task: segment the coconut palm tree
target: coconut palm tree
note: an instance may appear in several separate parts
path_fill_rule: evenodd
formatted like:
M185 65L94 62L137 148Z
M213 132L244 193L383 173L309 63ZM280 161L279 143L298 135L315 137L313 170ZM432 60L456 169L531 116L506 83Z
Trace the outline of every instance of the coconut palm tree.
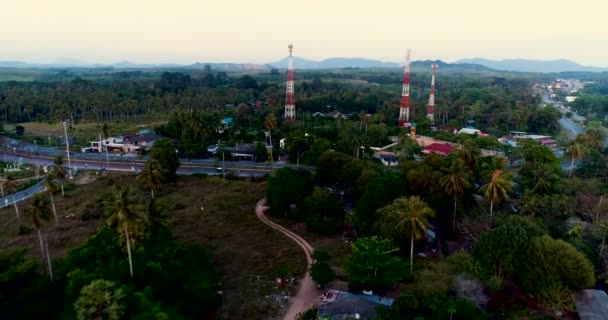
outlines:
M490 202L490 214L492 217L493 211L493 207L494 203L499 203L503 201L508 198L508 194L511 190L513 186L513 181L511 173L508 171L498 169L494 171L488 178L487 176L486 182L480 189L484 194L485 199Z
M154 198L154 189L162 183L164 175L164 171L159 161L155 159L149 159L145 164L143 169L139 175L138 175L137 179L146 183L150 189L151 194L151 198Z
M17 220L18 224L22 224L21 223L19 211L17 204L17 202L15 196L15 192L16 194L18 184L14 176L10 175L9 175L3 183L3 189L5 189L10 192L13 193L13 202L16 213Z
M586 155L587 151L586 147L581 143L575 140L574 139L566 150L566 152L571 161L568 176L570 179L573 169L574 161L583 157Z
M456 155L461 158L471 171L474 171L475 167L476 167L480 152L479 148L476 146L472 140L466 140L460 147L456 152Z
M506 158L495 156L484 157L484 159L488 161L482 162L480 175L482 180L486 180L486 181L490 179L492 174L497 170L505 170L507 165Z
M40 229L43 223L49 220L50 216L50 211L47 200L42 194L38 194L32 197L28 203L27 212L30 218L32 225L37 231L39 239L42 256L44 261L45 255L45 248L43 242L42 234ZM51 264L49 255L46 255L46 257L49 269L49 273L51 280L53 280L53 276Z
M138 227L138 221L143 217L139 214L141 210L140 205L136 204L131 194L131 190L129 186L126 187L120 188L115 192L111 206L111 215L107 222L110 226L116 229L120 233L125 235L131 277L133 277L133 269L131 251L131 235L136 232Z
M410 240L410 272L413 272L413 251L414 241L422 238L427 232L430 227L428 219L436 214L419 196L412 196L410 197L402 197L398 198L388 205L378 210L377 213L380 217L377 226L381 232L392 237L399 239L405 236L409 236Z
M53 213L55 219L55 223L57 226L58 222L58 217L56 212L56 208L54 198L54 194L57 190L56 186L53 182L51 177L47 176L47 177L44 184L45 188L45 192L50 196Z
M57 156L54 160L54 176L59 180L61 188L62 196L65 196L64 191L64 184L65 180L67 177L67 173L64 167L65 161L64 162L64 157L60 155L61 156Z
M552 171L550 167L545 164L539 164L534 172L535 180L534 185L532 191L537 194L545 194L551 191L555 183L560 177Z
M448 172L439 180L441 188L449 195L453 197L454 201L453 216L453 227L455 230L456 220L457 202L457 198L465 193L465 191L471 187L469 180L469 175L467 170L464 165L464 161L457 158L453 160Z

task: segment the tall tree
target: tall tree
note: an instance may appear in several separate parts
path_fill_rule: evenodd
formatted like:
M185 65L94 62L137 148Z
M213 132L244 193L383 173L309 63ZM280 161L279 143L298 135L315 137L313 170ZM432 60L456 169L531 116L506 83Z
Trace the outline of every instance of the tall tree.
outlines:
M164 171L159 162L154 159L149 159L145 164L143 169L139 175L138 175L137 179L144 182L150 189L151 194L151 198L154 198L154 189L160 185L163 181Z
M394 255L399 249L394 247L390 240L380 237L375 236L366 238L359 238L351 244L352 250L352 254L346 258L344 267L352 282L359 283L367 288L376 289L383 289L393 284L397 281L401 279L403 263L399 257Z
M559 178L554 172L551 167L545 164L539 164L534 172L534 178L535 176L534 185L532 191L537 194L546 194L552 191L555 184Z
M39 239L42 256L44 261L45 256L45 252L41 230L40 230L43 223L49 220L50 216L50 210L46 199L43 194L38 194L31 198L31 199L28 203L27 211L33 226L37 231ZM47 264L48 262L49 273L51 280L53 280L53 276L51 264L49 255L46 253Z
M116 283L106 280L98 279L85 286L81 290L80 295L74 304L74 308L78 320L100 319L111 320L118 320L123 317L125 308L124 301L125 295L122 288L117 288Z
M508 194L511 190L513 186L513 181L511 173L509 171L501 170L495 170L486 180L484 185L480 189L484 194L485 199L490 202L490 214L492 217L494 203L499 203L503 201L508 198Z
M176 172L179 165L179 156L177 150L169 139L164 138L157 141L154 144L151 151L150 158L158 161L160 165L164 170L164 174L163 179L167 182L173 182L176 178Z
M380 217L378 227L382 233L398 241L409 235L410 241L410 272L413 272L413 255L414 241L423 238L426 234L430 226L428 218L435 216L435 212L418 196L412 196L408 198L404 197L397 198L390 204L378 210L377 213Z
M265 121L265 126L268 132L270 147L270 153L269 155L271 163L273 162L273 152L272 137L271 133L272 131L276 126L276 117L273 110L271 110L271 112L266 116Z
M3 183L3 188L12 193L13 193L13 202L16 214L18 224L21 224L21 221L16 199L15 195L18 184L14 176L10 175L9 175Z
M60 184L61 188L62 196L65 196L64 189L64 184L65 180L67 177L67 173L65 169L64 164L65 164L64 157L60 155L61 156L57 156L54 160L54 168L53 166L54 173L54 177L57 178Z
M583 144L576 140L573 140L566 150L566 152L571 161L568 176L570 178L572 174L573 169L575 160L577 160L585 156L587 152L586 148Z
M473 141L469 139L464 142L456 152L457 156L462 159L471 171L474 171L477 165L478 159L480 155L480 151Z
M57 226L58 222L58 217L56 212L56 208L54 198L54 194L57 190L56 186L53 182L51 177L47 176L45 180L44 187L45 185L45 191L49 196L51 200L51 202L53 213L55 219L55 223Z
M113 202L111 205L111 214L107 222L112 227L125 236L130 270L131 277L134 277L131 251L131 239L134 232L137 232L138 228L138 221L143 218L140 213L141 209L132 196L130 187L126 186L118 189L115 193L113 198Z
M450 167L448 172L440 179L440 184L444 192L453 197L454 201L453 216L453 228L456 229L456 223L457 201L458 197L464 194L466 190L471 187L469 180L469 175L467 170L464 166L463 160L459 159L454 159Z
M109 132L110 128L108 124L106 123L104 123L102 127L102 133L105 139L107 139L109 136Z

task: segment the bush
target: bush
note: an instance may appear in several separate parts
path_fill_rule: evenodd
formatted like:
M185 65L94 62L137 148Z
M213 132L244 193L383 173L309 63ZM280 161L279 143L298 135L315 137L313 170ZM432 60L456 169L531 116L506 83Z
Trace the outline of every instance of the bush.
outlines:
M592 287L595 283L595 272L594 268L586 257L575 249L572 245L562 240L556 240L548 236L544 236L533 239L528 249L520 271L518 272L520 285L529 292L535 293L540 292L542 288L553 288L556 286L562 286L568 289L574 290Z

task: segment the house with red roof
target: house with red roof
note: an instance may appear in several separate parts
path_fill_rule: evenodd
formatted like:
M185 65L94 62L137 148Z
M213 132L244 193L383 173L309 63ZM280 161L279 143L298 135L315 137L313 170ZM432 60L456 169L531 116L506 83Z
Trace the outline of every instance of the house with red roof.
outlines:
M452 153L453 152L455 148L449 144L439 143L432 143L427 146L423 149L422 153L427 154L432 153L436 153L440 155L445 156Z

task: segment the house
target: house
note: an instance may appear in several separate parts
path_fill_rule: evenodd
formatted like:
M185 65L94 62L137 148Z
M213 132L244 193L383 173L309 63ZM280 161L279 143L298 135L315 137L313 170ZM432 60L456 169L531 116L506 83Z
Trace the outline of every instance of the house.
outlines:
M398 161L399 159L396 153L392 152L384 151L375 151L373 155L373 158L380 160L385 166L396 166L400 163Z
M487 136L490 134L483 133L478 129L472 128L474 127L467 127L459 130L457 133L460 134L476 135L481 136Z
M343 319L355 319L368 320L375 319L376 315L376 311L378 307L385 307L390 308L394 301L393 299L371 294L356 294L349 292L337 290L327 290L320 296L319 311L319 316L325 318L334 320Z
M231 154L233 158L242 159L248 159L253 161L255 158L256 147L256 143L240 143L235 146L232 150Z
M425 149L421 152L425 154L436 153L440 155L445 156L450 154L454 151L454 147L449 144L439 143L433 143L423 148Z
M152 147L155 141L159 140L162 137L160 136L148 131L134 134L126 134L122 136L124 145L129 145L136 146L143 150L150 150Z
M155 141L161 138L160 136L148 131L144 131L134 134L125 134L122 136L110 137L98 140L90 141L91 146L84 152L113 152L136 153L145 150L150 150Z

